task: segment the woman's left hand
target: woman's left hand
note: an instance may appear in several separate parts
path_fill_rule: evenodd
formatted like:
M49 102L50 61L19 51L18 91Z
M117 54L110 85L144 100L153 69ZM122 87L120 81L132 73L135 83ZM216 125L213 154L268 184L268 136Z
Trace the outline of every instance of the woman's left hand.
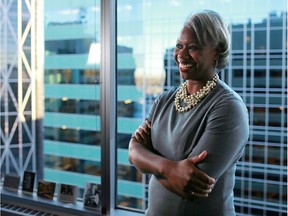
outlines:
M140 143L149 148L152 148L151 133L151 123L150 121L146 120L144 124L140 125L133 135L131 136L134 138Z
M164 176L157 176L158 180L160 181L162 185L186 199L191 199L194 197L208 197L208 196L215 184L215 179L209 176L198 168L197 168L196 164L203 160L207 156L207 152L203 151L201 154L192 158L188 158L180 161L167 161L170 163L164 167Z

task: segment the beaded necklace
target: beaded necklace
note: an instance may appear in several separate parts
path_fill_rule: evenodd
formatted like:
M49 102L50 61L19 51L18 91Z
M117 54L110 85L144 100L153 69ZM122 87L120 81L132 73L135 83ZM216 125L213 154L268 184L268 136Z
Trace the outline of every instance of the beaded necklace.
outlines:
M214 89L217 84L217 82L219 79L219 77L217 73L213 78L212 80L207 81L206 85L204 86L198 91L190 95L188 95L187 88L187 81L181 84L181 85L175 97L175 104L176 110L180 113L186 112L197 105L200 101Z

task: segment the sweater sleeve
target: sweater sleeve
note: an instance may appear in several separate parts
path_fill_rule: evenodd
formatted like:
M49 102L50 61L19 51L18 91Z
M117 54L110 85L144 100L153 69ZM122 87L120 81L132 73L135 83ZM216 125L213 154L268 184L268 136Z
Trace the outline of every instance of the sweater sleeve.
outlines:
M203 134L189 156L193 157L199 154L205 149L208 153L207 158L198 164L198 167L210 176L218 179L225 171L239 160L243 153L244 148L249 136L249 125L247 109L242 100L236 98L230 99L222 99L211 111L207 120L207 124Z

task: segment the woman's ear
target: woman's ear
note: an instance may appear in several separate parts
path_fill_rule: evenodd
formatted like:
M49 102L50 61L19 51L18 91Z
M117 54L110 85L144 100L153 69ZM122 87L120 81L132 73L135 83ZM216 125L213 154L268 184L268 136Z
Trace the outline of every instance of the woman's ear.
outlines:
M219 44L218 44L215 49L215 54L214 59L219 60L219 56L220 50Z

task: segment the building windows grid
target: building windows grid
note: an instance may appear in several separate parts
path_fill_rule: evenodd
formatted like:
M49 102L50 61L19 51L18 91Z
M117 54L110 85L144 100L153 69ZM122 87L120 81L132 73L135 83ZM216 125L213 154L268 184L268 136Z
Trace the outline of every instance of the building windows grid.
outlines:
M287 79L283 65L287 65L287 51L283 37L287 28L284 14L282 22L283 26L279 28L273 26L272 19L268 20L265 27L256 27L261 25L253 24L239 28L232 28L232 39L233 34L238 37L242 34L243 48L234 51L232 45L232 64L238 66L232 66L234 73L234 78L239 79L234 81L233 78L229 80L231 85L242 97L247 104L249 110L251 126L250 129L250 138L247 144L243 160L238 163L236 181L235 192L241 194L235 198L237 210L244 213L252 214L256 212L263 215L270 215L272 211L279 210L279 215L285 214L287 210L287 146L284 144L287 143L287 105L284 99L287 97ZM279 35L278 45L274 46L271 38L275 38L275 34ZM259 209L253 213L253 209ZM243 86L238 86L241 82Z

